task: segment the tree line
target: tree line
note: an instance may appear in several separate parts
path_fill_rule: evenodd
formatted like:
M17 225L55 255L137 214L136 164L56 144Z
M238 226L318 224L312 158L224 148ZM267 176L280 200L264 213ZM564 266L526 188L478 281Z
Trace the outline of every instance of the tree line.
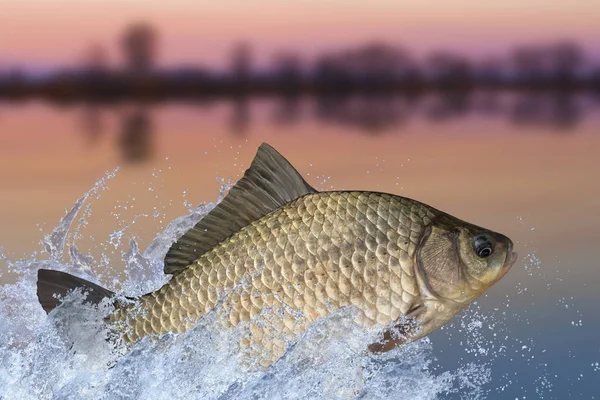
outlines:
M6 71L0 75L0 97L21 97L40 96L60 100L114 100L122 98L160 99L164 98L218 96L246 96L260 94L295 96L304 94L327 95L417 93L429 91L468 91L482 89L499 90L556 91L600 91L600 64L577 43L566 41L518 47L504 55L476 60L452 51L436 51L421 59L417 59L406 49L383 42L370 42L327 53L308 60L293 52L279 52L266 67L256 68L252 47L245 43L236 44L231 50L229 67L218 69L203 67L160 68L157 63L157 32L150 24L136 23L126 29L120 40L120 50L123 61L117 69L109 65L104 47L98 44L90 45L79 67L56 71L41 78L33 78L18 70Z

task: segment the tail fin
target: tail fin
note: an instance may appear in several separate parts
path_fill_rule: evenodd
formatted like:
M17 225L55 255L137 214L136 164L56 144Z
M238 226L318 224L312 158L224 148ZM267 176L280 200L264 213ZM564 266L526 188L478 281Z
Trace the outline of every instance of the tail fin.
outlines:
M105 297L112 297L114 293L93 283L63 272L51 270L40 269L38 272L37 289L38 300L44 310L48 313L60 304L60 299L65 297L68 293L75 289L80 288L87 294L86 300L94 304L99 304Z

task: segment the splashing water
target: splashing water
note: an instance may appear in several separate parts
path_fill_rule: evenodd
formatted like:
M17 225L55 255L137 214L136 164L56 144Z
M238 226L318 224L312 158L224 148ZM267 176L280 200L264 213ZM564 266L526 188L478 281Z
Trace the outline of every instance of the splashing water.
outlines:
M443 371L436 366L431 341L426 338L377 356L365 352L375 333L354 324L351 309L344 309L316 322L289 347L283 358L266 370L247 368L241 358L238 344L243 327L224 329L217 321L214 311L204 316L195 328L183 334L168 334L156 341L143 340L127 350L107 343L103 319L111 312L111 304L102 304L96 308L83 304L83 294L75 292L66 298L63 305L47 316L38 303L36 295L37 269L44 268L64 271L110 288L116 287L110 272L96 272L91 257L80 254L75 244L67 246L66 239L70 230L74 230L72 237L76 239L90 212L88 201L105 188L106 181L115 176L115 170L97 182L92 189L77 201L43 242L48 258L12 262L1 256L18 276L16 283L0 286L0 399L59 399L82 398L113 399L300 399L384 399L391 398L414 399L434 399L459 394L461 398L482 398L487 393L482 389L491 379L491 368L483 363L466 362L452 369ZM121 286L124 295L140 295L156 289L166 282L162 269L164 256L173 242L211 210L215 203L190 208L189 214L173 220L141 253L135 240L131 239L125 257L127 278ZM497 342L496 333L506 335L494 322L479 314L476 307L461 317L457 323L465 333L466 347L478 355L499 357L506 348L503 344L484 345ZM494 330L494 338L488 342L481 333L485 329ZM232 183L222 181L219 201ZM134 222L114 231L120 241L123 231ZM61 261L66 250L71 262Z

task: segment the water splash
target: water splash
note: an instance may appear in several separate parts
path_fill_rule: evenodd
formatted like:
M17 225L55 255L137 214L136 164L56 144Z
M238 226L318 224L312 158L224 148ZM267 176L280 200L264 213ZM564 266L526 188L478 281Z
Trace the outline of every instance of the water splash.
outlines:
M42 243L46 251L49 255L50 259L59 260L62 256L64 250L67 234L79 212L84 204L91 196L96 195L101 191L106 189L106 182L115 177L118 170L116 167L112 172L107 172L104 177L97 181L95 185L89 191L76 201L72 207L61 220L58 225L51 234L45 236ZM81 224L75 229L78 233Z
M49 259L32 259L13 262L2 257L18 275L17 283L0 286L0 398L35 399L97 398L104 399L247 399L294 399L298 398L331 399L384 399L391 398L414 399L436 399L456 395L463 399L484 398L490 391L485 387L492 379L492 363L511 351L526 355L535 345L529 340L508 341L509 333L500 320L495 320L474 306L455 323L463 342L459 343L472 358L455 367L443 369L437 363L432 342L426 338L377 357L364 350L376 333L354 324L350 309L344 309L318 321L292 343L283 358L266 370L245 368L238 345L243 325L233 329L222 329L213 311L205 315L195 328L184 334L169 334L156 341L143 340L130 349L114 346L106 340L104 318L112 309L107 303L97 309L83 304L81 294L75 293L67 298L64 304L47 317L37 302L35 282L37 269L46 268L65 271L111 288L117 285L108 273L92 273L93 259L79 251L75 243L67 245L67 236L72 229L77 233L91 212L89 200L106 188L106 181L114 176L115 170L98 181L90 191L76 201L51 234L42 241ZM134 238L130 240L128 249L123 255L127 275L121 289L128 295L139 295L160 287L167 279L163 273L163 259L171 244L210 211L216 202L189 208L189 213L170 222L142 252ZM551 391L551 381L541 373L538 388ZM232 183L222 180L219 202ZM506 378L498 384L499 389L510 386L510 379ZM133 221L119 227L114 232L122 232L133 225ZM63 255L66 249L69 256L67 261Z

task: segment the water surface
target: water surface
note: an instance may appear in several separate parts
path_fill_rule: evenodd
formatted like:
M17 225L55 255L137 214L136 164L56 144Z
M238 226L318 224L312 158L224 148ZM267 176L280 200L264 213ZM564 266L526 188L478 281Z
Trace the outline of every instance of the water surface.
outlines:
M274 100L152 105L58 106L37 102L0 104L0 283L3 346L0 358L0 397L21 398L85 396L167 398L200 395L213 398L297 396L384 398L388 394L410 398L476 397L534 399L595 398L600 369L598 289L600 274L596 253L600 220L600 156L600 115L595 98L539 98L508 95L481 97L477 100L427 97L422 99ZM380 359L354 353L361 347L360 335L350 344L343 314L325 321L300 342L273 370L259 374L240 370L233 354L189 350L212 345L210 322L180 338L167 338L164 348L146 343L110 370L90 361L93 357L111 357L105 348L91 346L86 360L50 346L54 334L35 299L34 271L42 266L86 274L112 289L138 293L161 286L160 258L176 235L167 225L178 216L190 224L204 212L195 206L216 201L224 184L240 178L261 141L271 143L318 189L361 189L388 192L414 198L469 221L504 233L513 239L521 258L510 273L453 323L425 340ZM64 248L50 250L47 239L66 212L109 171L111 178L87 195L67 234ZM124 378L116 373L130 370L139 376ZM191 372L200 370L212 378L199 378ZM169 379L156 374L160 369L168 371ZM54 363L62 372L50 371Z

